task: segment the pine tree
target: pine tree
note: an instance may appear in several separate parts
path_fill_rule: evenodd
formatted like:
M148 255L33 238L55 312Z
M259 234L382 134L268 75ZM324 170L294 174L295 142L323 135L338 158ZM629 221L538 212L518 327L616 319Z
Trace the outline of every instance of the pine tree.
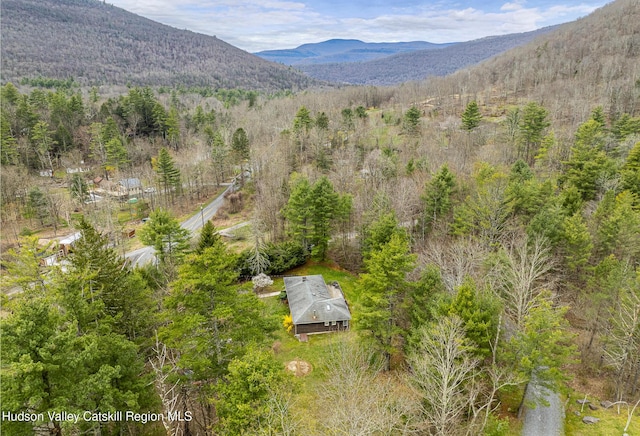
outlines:
M211 221L206 221L201 231L196 250L197 253L202 253L206 248L211 247L217 244L220 240L220 236Z
M536 102L530 102L523 109L518 127L520 148L519 151L519 156L524 159L527 163L532 164L532 158L535 156L544 136L545 129L551 124L547 119L548 111Z
M640 203L640 142L637 142L634 147L630 151L624 164L620 171L622 187L632 193L636 196L636 204Z
M176 151L178 151L180 143L180 118L177 109L172 106L165 120L166 138L170 146Z
M167 149L163 147L160 150L156 162L156 172L158 176L160 184L162 185L166 196L172 199L174 190L179 192L181 188L181 180L180 173Z
M470 277L466 277L463 282L456 290L456 294L448 309L448 316L457 315L462 321L466 336L470 342L474 352L486 357L491 354L491 341L495 338L496 328L497 311L484 301L479 298L475 283Z
M313 121L310 114L309 110L304 106L299 108L299 109L294 118L293 126L293 130L297 133L303 133L301 132L307 133L313 125Z
M575 136L575 143L571 150L571 155L569 161L565 162L567 169L561 179L576 187L584 200L593 200L597 191L597 182L599 178L603 173L607 164L607 157L603 149L605 137L602 128L598 122L594 120L590 120L580 125Z
M81 174L74 173L69 181L69 190L71 197L80 203L83 203L87 198L89 194L89 190L86 182Z
M17 163L19 156L17 146L17 141L12 132L10 123L4 110L0 115L0 163L3 165L11 165Z
M420 110L417 107L413 106L404 114L403 121L403 128L405 132L412 135L416 135L419 131L419 127L421 114Z
M119 138L114 138L107 141L104 146L105 148L106 158L105 167L113 167L118 169L124 167L128 162L129 164L128 154L126 149Z
M158 209L150 214L149 220L139 232L140 240L146 245L153 246L161 264L170 271L181 261L188 247L189 237L189 231L181 227L178 221L167 212L161 209Z
M471 101L467 106L461 117L462 123L462 129L468 132L470 132L477 128L480 124L482 117L478 105L476 101Z
M247 136L246 131L242 128L238 128L233 134L231 147L233 151L236 156L237 160L242 161L249 159L249 154L250 150L249 145L249 140Z
M49 126L45 121L40 121L34 125L30 135L31 143L35 152L39 159L42 170L47 169L53 171L53 164L52 155L54 147L56 143L51 136L49 130Z
M456 182L454 174L449 171L447 166L443 165L434 176L427 186L425 192L421 198L424 204L423 221L423 231L437 222L438 218L448 213L451 208L451 197L455 191Z
M593 244L591 240L591 236L581 214L577 213L572 216L565 218L562 228L563 238L564 242L562 246L566 263L570 271L575 272L582 269L587 265L593 249Z
M308 250L310 243L309 239L312 226L311 218L313 213L310 206L311 202L311 186L306 178L294 173L291 177L290 183L291 187L291 191L287 205L283 208L282 213L287 221L288 232L295 240L299 242Z
M35 218L39 221L41 226L44 226L47 221L47 218L49 218L48 201L44 193L38 187L34 187L28 191L27 206L27 210L29 218Z
M312 187L310 192L311 206L312 211L311 220L311 230L309 240L313 247L312 254L317 260L325 260L328 249L328 244L331 237L332 221L340 214L339 205L340 196L335 191L332 185L326 176L322 176Z
M397 350L398 338L402 332L399 323L402 318L402 302L411 286L406 276L415 266L416 255L410 254L409 245L407 238L394 233L387 244L383 245L378 251L372 252L369 258L365 260L365 273L361 274L357 282L357 286L361 295L360 300L361 308L356 320L357 329L367 332L374 348L383 355L385 363L385 369L389 370L391 357Z

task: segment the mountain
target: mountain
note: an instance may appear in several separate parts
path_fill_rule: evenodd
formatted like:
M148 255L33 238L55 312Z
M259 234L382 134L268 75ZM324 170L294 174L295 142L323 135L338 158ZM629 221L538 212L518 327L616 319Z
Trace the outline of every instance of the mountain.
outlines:
M16 81L23 77L45 77L63 79L71 77L84 84L183 85L264 90L303 89L318 82L288 67L267 61L237 48L215 37L169 27L96 0L3 0L0 4L2 20L0 24L2 41L0 56L3 82Z
M332 39L325 42L305 44L292 49L260 51L254 54L264 59L289 65L301 65L331 63L358 62L367 61L385 57L404 52L442 48L453 44L437 44L421 41L390 43L366 43L362 41L353 39Z
M480 62L511 49L531 42L537 37L555 30L559 26L552 26L530 32L488 37L468 42L458 43L439 48L402 53L366 62L339 63L304 65L295 65L299 69L317 79L326 81L352 84L373 85L391 85L409 81L416 81L432 76L444 76L455 71Z
M530 44L521 46L481 63L448 76L433 80L433 86L439 89L448 89L453 93L484 94L486 99L495 100L508 95L521 96L544 103L555 117L574 127L588 118L591 111L596 105L602 105L610 118L614 121L622 112L636 116L640 113L640 28L640 2L636 0L616 0L596 10L586 17L562 25L556 30L540 37Z

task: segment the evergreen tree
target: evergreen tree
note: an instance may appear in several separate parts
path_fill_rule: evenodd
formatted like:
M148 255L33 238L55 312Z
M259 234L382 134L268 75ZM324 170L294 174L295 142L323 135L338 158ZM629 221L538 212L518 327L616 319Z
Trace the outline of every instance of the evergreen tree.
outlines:
M640 200L640 142L637 142L634 147L630 151L624 164L620 171L621 181L622 187L635 195L637 205Z
M575 272L584 268L587 264L593 248L593 244L591 240L591 236L581 214L577 213L572 216L565 218L562 228L563 238L564 242L562 246L566 263L570 271Z
M49 216L48 201L44 193L37 187L34 187L28 191L27 206L27 213L30 218L35 218L39 221L41 226L44 226Z
M218 131L214 132L210 126L205 127L205 133L208 137L208 140L211 145L211 156L218 186L225 178L226 168L229 152L222 134Z
M409 289L408 297L405 301L405 305L408 315L410 326L409 336L408 340L409 344L416 344L421 327L434 320L436 304L433 304L443 295L445 295L446 289L440 270L436 265L428 264L422 272L419 281Z
M335 191L332 185L326 176L322 176L312 187L310 193L312 215L311 216L311 230L309 240L313 247L312 251L312 255L319 260L325 260L328 249L328 245L331 234L332 222L341 212L339 206L340 197Z
M470 132L477 128L480 124L482 117L478 105L476 101L471 101L467 106L461 117L462 123L462 129L468 132Z
M392 236L396 234L406 238L406 231L399 226L395 212L393 211L381 213L379 217L364 228L361 253L362 252L363 258L367 259L371 253L379 251L382 247L390 241Z
M291 177L290 183L291 187L291 192L287 204L282 211L283 215L287 221L289 234L297 241L301 243L308 251L310 243L309 239L312 226L312 208L310 207L311 201L311 186L306 178L294 173Z
M598 123L602 129L606 129L606 120L603 107L602 106L598 106L592 111L591 115L591 119L592 119Z
M106 157L105 167L121 168L129 163L128 154L126 149L119 138L113 138L108 140L104 145Z
M179 148L180 142L180 118L177 109L172 106L165 120L166 138L169 144L176 152Z
M263 351L251 346L246 354L231 361L228 367L228 374L218 390L219 398L215 403L220 420L217 427L222 434L256 434L262 423L267 417L269 413L269 400L272 394L286 385L287 375L282 369L282 365L273 355L270 351Z
M412 135L416 135L419 131L419 127L421 115L421 111L417 107L413 106L404 114L403 121L403 127L404 131Z
M304 106L299 108L299 109L294 118L293 126L293 130L298 134L303 133L308 133L313 124L313 119L312 121L311 115L308 109Z
M410 254L409 245L407 238L394 233L389 241L377 251L371 253L369 258L365 260L365 272L360 275L357 284L361 297L361 310L356 315L356 325L358 329L367 332L374 348L384 356L385 369L389 370L391 357L397 350L398 339L402 331L399 324L402 317L402 302L411 286L406 276L414 268L416 256Z
M518 127L520 148L519 156L524 159L527 163L532 163L532 157L535 156L544 136L545 129L551 124L547 119L548 111L536 102L530 102L523 109Z
M89 191L88 186L81 174L76 173L72 175L69 181L69 190L71 197L80 203L82 203L86 200L89 195Z
M512 337L508 345L508 351L509 361L513 362L516 371L528 384L535 376L538 384L553 391L559 391L562 387L562 382L567 379L564 370L565 366L573 361L575 346L571 344L572 335L568 331L568 323L564 316L568 308L554 306L549 292L545 291L538 295L535 303L529 313L525 318L523 328Z
M170 216L169 212L161 209L158 209L150 214L148 222L142 228L139 232L140 240L146 245L153 246L155 250L161 265L171 270L181 261L188 247L189 239L189 231L181 227L178 221Z
M30 138L35 153L38 157L40 162L40 166L42 170L47 169L53 171L53 162L52 155L55 144L56 144L49 131L49 126L45 121L40 121L33 126Z
M233 151L236 156L237 160L242 161L248 160L250 151L249 140L247 136L246 131L242 128L238 128L233 134L231 147Z
M0 92L0 96L2 100L2 102L11 105L15 105L18 101L20 97L20 93L13 83L7 82L2 88Z
M217 244L220 240L220 236L211 221L206 221L201 231L196 250L196 252L201 254L206 248L211 247Z
M179 191L181 190L181 182L180 171L175 165L173 159L166 148L161 148L156 161L155 169L158 176L159 182L162 186L166 196L172 199L174 190Z
M319 130L324 131L328 130L329 126L329 119L325 112L321 112L316 116L315 123L316 126Z
M449 171L447 166L443 165L434 176L427 186L425 192L421 198L424 204L423 221L423 230L437 222L438 218L448 213L451 208L451 197L455 191L456 182L454 174Z
M227 372L229 363L244 354L247 346L253 343L261 344L269 339L269 335L277 326L275 319L264 315L264 304L252 293L239 293L234 285L237 278L235 267L236 260L234 255L229 253L222 241L216 241L213 245L206 248L200 253L189 254L183 264L179 267L177 280L173 283L164 303L167 324L160 329L159 336L168 346L179 351L180 357L178 364L180 368L187 369L192 372L190 383L194 380L206 381L206 389L212 389Z
M64 281L59 286L62 302L68 307L79 307L81 295L85 296L86 309L96 316L91 319L84 319L80 316L75 316L79 329L85 331L91 330L96 327L89 324L91 320L110 325L111 330L133 341L149 337L152 318L150 314L153 304L149 290L141 282L139 277L125 266L124 260L113 248L109 248L109 239L100 233L82 217L75 227L81 232L81 238L76 241L73 252L69 257L69 269ZM92 304L97 308L91 309Z
M593 200L597 191L597 184L598 180L605 170L607 163L607 156L603 150L604 140L604 133L599 123L594 120L590 120L580 125L575 136L575 143L571 150L571 155L569 161L565 162L567 168L561 180L575 186L584 200Z
M354 126L353 117L353 110L350 108L346 108L341 111L343 127L348 131L353 130Z
M487 300L479 298L475 283L470 277L466 277L462 284L456 290L456 294L448 309L448 316L457 315L462 321L466 337L470 341L474 352L482 356L486 357L491 354L491 342L495 339L496 329L497 312L496 308L491 306Z
M291 193L286 206L282 211L288 223L288 230L291 236L304 246L311 247L313 256L320 260L325 260L328 248L328 243L331 236L331 231L336 221L348 217L351 212L351 204L350 197L337 194L329 180L325 175L311 186L305 177L294 174L291 179Z
M17 146L17 141L12 132L10 123L4 110L0 115L0 164L5 165L11 165L17 163L19 156Z

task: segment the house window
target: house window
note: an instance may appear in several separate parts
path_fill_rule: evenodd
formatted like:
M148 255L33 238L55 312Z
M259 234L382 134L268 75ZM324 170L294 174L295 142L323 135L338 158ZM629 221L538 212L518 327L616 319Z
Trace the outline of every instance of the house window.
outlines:
M349 323L349 322L348 320L344 320L343 322L343 326L346 327L348 327Z
M329 326L329 321L325 321L324 324L324 326Z
M338 321L332 321L332 326L336 326L337 322Z

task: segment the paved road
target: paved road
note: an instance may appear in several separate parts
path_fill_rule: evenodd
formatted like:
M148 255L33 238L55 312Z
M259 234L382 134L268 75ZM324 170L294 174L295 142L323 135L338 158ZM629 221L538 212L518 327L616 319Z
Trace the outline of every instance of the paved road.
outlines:
M564 407L557 392L552 392L538 384L534 376L528 386L525 396L526 403L536 404L536 408L532 408L525 405L525 409L523 419L523 425L522 436L560 436L564 434Z
M204 206L199 213L197 213L182 223L180 226L194 233L202 227L204 223L211 219L222 205L224 201L224 195L229 191L233 191L236 186L234 181L221 194L208 204ZM132 267L140 267L151 263L156 264L156 259L154 247L146 246L139 249L126 253L125 258L129 260Z

